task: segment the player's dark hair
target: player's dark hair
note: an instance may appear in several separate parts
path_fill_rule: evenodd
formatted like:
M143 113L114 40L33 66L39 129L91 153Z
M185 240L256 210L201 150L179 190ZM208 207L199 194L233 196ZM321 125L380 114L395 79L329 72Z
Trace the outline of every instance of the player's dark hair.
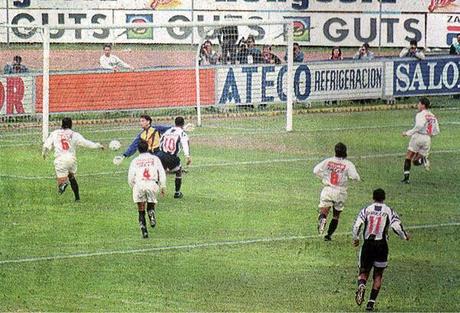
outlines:
M346 158L347 156L347 149L346 145L340 142L335 145L335 156L339 158Z
M112 45L110 44L104 44L103 49L104 51L105 48L109 48L112 49Z
M62 129L71 129L72 127L72 119L70 117L66 117L62 119L62 126L61 124Z
M148 123L150 124L152 123L152 119L149 115L145 114L141 115L140 118L142 118L150 122Z
M373 191L373 197L374 201L379 202L383 202L385 199L385 191L383 189L379 188Z
M144 153L148 151L148 145L147 141L143 140L140 140L138 144L138 149L139 153Z
M185 121L183 117L176 117L175 120L175 126L179 127L183 127L185 125Z
M430 108L431 104L429 99L426 97L421 97L419 100L420 103L425 106L426 109Z

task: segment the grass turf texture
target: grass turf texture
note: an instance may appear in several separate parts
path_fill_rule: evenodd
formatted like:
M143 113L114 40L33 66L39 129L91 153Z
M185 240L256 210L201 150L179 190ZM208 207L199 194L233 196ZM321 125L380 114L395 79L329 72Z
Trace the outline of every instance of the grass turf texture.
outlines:
M413 126L414 110L300 115L294 117L295 132L284 133L284 116L207 120L191 134L193 163L183 180L184 199L173 199L174 178L168 175L168 196L160 200L157 211L158 224L147 240L142 239L137 223L137 214L126 179L129 159L117 168L111 162L115 152L78 149L79 170L77 174L82 200L75 205L70 187L62 197L56 193L52 160L42 161L40 154L40 133L3 131L0 137L0 194L2 201L0 227L0 307L2 311L312 311L363 311L354 302L357 269L356 251L351 244L350 227L360 208L370 201L372 189L382 186L387 192L387 203L396 209L413 236L413 241L403 242L390 233L390 262L377 303L378 311L459 311L459 290L460 277L458 225L434 226L460 222L459 204L460 136L460 110L434 110L440 119L441 134L433 139L432 172L412 167L411 185L401 185L403 157L408 141L399 134ZM345 209L332 242L325 242L316 235L317 204L322 183L312 175L312 167L322 159L333 154L333 145L340 140L348 145L350 158L356 165L364 182L351 184ZM122 129L107 126L79 125L74 128L89 139L106 143L113 139L121 140L124 149L140 128L134 124ZM433 225L425 228L409 228L417 225ZM12 176L40 177L34 180Z

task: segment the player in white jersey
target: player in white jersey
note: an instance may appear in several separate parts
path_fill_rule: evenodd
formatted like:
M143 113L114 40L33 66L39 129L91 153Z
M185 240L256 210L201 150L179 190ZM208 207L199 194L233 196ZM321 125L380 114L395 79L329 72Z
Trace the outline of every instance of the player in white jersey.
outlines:
M147 213L149 217L151 228L155 227L156 223L155 210L155 205L157 202L157 194L159 193L163 196L165 195L166 187L166 176L161 162L159 158L149 153L148 149L149 147L147 141L141 140L138 145L139 156L133 159L129 168L128 179L128 183L132 189L133 193L133 200L137 205L139 216L139 223L143 237L148 239L148 233L146 225L145 210L147 205Z
M180 191L182 183L182 175L183 171L180 159L178 155L181 150L182 149L186 158L186 164L190 165L192 161L190 155L189 140L187 135L184 130L185 121L183 117L177 117L175 120L175 126L166 131L162 136L160 142L160 151L154 154L160 158L165 170L175 173L175 191L174 198L182 198L183 196L182 192Z
M433 113L429 111L430 105L430 101L425 97L419 98L418 108L418 112L415 119L415 126L411 129L402 133L402 136L406 136L411 137L406 155L406 158L404 164L404 179L400 182L408 184L410 175L411 161L416 166L424 165L426 170L430 170L430 162L428 159L428 155L431 148L431 137L440 133L439 126L437 119Z
M340 214L344 207L344 203L347 197L347 193L348 179L360 181L360 177L353 163L346 159L347 155L347 147L342 143L337 143L335 146L335 157L326 159L314 167L313 173L321 179L324 186L320 196L318 224L318 230L319 234L323 233L327 221L327 217L331 208L333 208L333 217L328 228L327 235L323 238L327 241L330 241L332 236L338 225Z
M45 159L48 152L54 147L54 152L55 158L54 163L58 186L59 193L62 194L70 183L70 184L75 196L75 201L80 201L79 188L75 175L77 170L76 147L78 146L82 146L93 149L104 149L103 145L87 140L80 134L72 130L72 120L68 117L62 119L62 127L52 132L46 140L43 146L42 155L44 159Z
M385 197L385 191L382 189L377 189L373 191L373 197L374 203L362 209L359 213L354 223L352 231L353 239L353 243L355 247L359 247L359 235L362 227L364 224L363 233L364 242L362 246L359 261L359 267L358 286L355 299L357 304L361 305L364 299L365 287L367 281L369 277L370 272L374 267L373 278L373 284L370 297L365 310L372 311L382 283L382 279L384 270L387 266L388 260L388 246L387 242L388 236L388 230L390 226L398 235L401 239L410 240L409 234L404 230L399 217L396 212L384 203Z

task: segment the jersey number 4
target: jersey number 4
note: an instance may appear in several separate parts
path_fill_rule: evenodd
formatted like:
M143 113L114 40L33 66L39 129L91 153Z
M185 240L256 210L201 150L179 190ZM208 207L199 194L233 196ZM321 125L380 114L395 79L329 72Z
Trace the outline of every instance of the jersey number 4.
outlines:
M146 168L145 168L143 173L143 177L147 180L150 180L151 176L148 169Z

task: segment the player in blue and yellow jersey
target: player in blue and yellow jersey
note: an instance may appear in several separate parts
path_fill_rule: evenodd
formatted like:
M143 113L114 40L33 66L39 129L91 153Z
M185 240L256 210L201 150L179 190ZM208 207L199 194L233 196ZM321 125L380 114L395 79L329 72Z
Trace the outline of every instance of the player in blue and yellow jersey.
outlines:
M132 156L137 150L138 145L141 140L147 141L148 145L148 152L153 154L159 150L160 140L161 134L167 131L172 126L164 126L158 125L152 126L152 118L148 115L140 115L140 123L142 130L135 138L131 144L121 156L117 156L113 159L114 164L118 165L122 163L123 159Z

